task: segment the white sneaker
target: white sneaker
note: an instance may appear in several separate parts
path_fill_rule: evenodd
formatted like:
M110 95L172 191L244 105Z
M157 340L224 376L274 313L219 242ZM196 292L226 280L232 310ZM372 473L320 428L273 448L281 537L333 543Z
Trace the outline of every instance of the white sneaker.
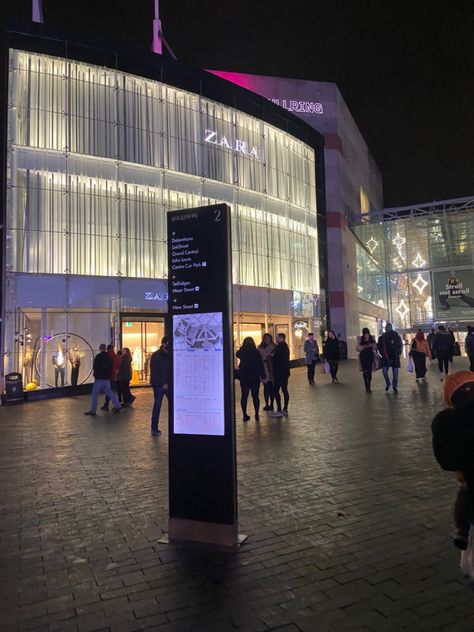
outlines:
M269 416L276 418L280 418L284 416L283 412L279 411L277 411L273 413Z

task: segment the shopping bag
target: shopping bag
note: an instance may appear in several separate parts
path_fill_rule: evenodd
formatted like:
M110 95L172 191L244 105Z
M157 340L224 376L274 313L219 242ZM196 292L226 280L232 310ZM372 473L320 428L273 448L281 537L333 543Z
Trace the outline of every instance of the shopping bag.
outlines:
M322 374L325 374L327 372L326 369L326 364L327 363L323 362L321 364L320 370Z
M412 358L410 356L407 366L407 370L409 373L413 373L414 371L414 366Z
M324 365L325 373L328 374L330 373L330 366L328 362L326 361L324 361Z
M374 350L373 355L373 362L372 371L376 371L382 368L382 359L378 352ZM362 370L362 367L360 367L360 370Z
M460 561L460 568L464 576L474 581L474 555L473 538L472 533L469 536L468 546L466 550L462 551Z

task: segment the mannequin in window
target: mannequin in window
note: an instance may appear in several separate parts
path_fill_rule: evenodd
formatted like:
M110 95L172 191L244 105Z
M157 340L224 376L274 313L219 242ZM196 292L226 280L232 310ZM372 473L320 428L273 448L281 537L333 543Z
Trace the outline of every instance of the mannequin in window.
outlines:
M71 386L77 386L80 368L81 362L81 353L80 353L77 341L75 341L73 347L68 350L68 358L71 365Z
M33 361L33 353L30 346L28 345L25 350L23 358L23 363L22 361L24 371L25 383L29 383L32 377L31 372Z
M61 345L59 342L57 350L52 354L52 362L54 366L55 370L55 386L58 387L58 379L61 375L61 387L65 386L64 385L65 379L65 356Z

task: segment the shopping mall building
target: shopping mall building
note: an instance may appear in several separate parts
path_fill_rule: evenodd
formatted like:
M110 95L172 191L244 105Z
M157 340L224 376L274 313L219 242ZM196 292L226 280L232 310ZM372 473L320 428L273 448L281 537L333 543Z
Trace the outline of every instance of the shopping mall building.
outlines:
M405 331L440 317L435 297L448 269L462 272L462 282L474 288L472 206L422 218L410 214L383 216L382 178L336 84L201 71L157 55L124 54L111 46L77 43L42 26L8 32L3 39L2 108L5 123L1 126L3 188L1 353L4 357L4 374L20 370L26 383L36 381L41 389L91 383L92 358L101 342L129 347L134 357L134 383L147 383L149 358L163 336L167 300L166 212L225 201L232 210L234 335L236 346L248 335L259 341L264 331L287 333L293 359L302 358L304 337L311 329L319 336L330 326L348 345L349 356L354 356L355 339L363 325L376 332L389 317ZM471 315L467 303L459 298L442 305L460 323Z

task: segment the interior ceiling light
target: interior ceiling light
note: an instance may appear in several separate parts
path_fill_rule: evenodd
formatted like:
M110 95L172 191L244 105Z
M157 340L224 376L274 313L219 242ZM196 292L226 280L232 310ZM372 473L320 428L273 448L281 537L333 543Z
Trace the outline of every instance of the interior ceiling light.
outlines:
M395 310L400 316L403 321L406 317L409 312L409 308L405 305L404 299L402 299L399 304L397 308L395 308Z
M419 252L418 252L416 257L412 262L412 263L416 268L420 268L423 267L426 263L426 262L421 256Z
M413 287L415 287L419 293L421 295L428 284L427 281L422 278L421 274L418 274L418 276L414 283L413 282Z
M371 254L371 256L377 247L378 245L377 239L376 241L373 236L366 242L366 245Z

